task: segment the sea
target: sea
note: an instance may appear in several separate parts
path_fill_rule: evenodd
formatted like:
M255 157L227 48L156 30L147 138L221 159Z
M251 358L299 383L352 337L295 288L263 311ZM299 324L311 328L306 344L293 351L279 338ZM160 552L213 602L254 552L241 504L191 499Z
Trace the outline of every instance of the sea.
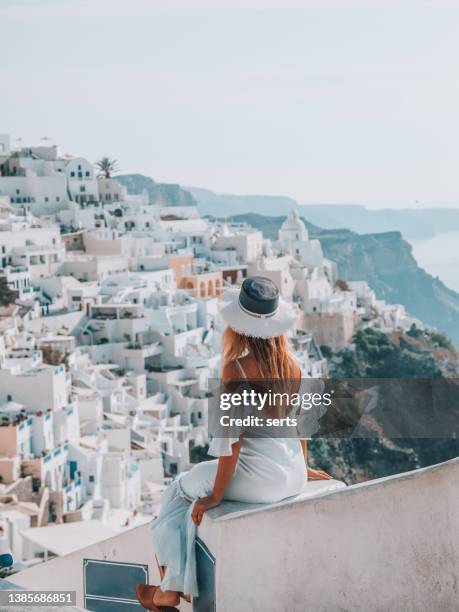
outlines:
M433 238L414 240L409 241L413 248L413 254L420 267L424 268L427 272L433 276L438 276L449 288L459 292L459 232L438 233Z

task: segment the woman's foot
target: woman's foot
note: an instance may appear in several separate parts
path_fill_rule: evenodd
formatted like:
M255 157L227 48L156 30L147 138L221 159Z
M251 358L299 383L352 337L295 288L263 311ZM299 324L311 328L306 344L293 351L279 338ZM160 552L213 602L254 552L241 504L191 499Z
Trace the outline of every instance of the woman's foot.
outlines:
M180 600L179 594L177 592L168 590L164 591L159 588L157 588L154 593L153 599L153 603L157 606L176 606L179 604Z
M149 610L153 610L155 606L154 607L153 598L155 593L158 588L157 586L147 585L142 583L136 584L136 595L139 602L143 608Z
M139 602L144 609L156 612L169 612L174 611L179 612L175 606L179 601L178 593L171 591L160 591L159 587L157 586L142 584L136 584L136 595ZM155 595L160 592L161 596Z

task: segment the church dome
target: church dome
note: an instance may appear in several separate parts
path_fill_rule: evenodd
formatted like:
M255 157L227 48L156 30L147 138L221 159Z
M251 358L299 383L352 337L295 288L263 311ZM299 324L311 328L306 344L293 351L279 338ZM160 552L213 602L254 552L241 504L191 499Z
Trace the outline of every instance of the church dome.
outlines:
M307 239L308 234L304 222L300 219L297 210L291 210L282 225L280 231L285 235L287 231L289 234L294 233L299 235L300 239Z

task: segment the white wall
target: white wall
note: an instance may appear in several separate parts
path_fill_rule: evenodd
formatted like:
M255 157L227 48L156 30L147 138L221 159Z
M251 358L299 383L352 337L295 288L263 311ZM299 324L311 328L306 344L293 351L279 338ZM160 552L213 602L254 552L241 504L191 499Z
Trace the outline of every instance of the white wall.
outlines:
M15 584L29 589L46 590L77 590L77 606L83 606L83 559L87 558L132 563L148 564L151 584L158 584L159 580L158 572L153 549L149 544L151 540L149 524L138 528L127 530L121 534L66 556L57 558L10 576L9 580ZM188 608L181 605L182 612Z
M57 174L49 176L37 176L31 172L24 176L20 176L0 177L0 195L6 195L10 196L12 204L19 208L23 206L30 207L34 214L40 214L57 210L63 207L68 200L67 192L66 177L62 174ZM24 199L32 201L24 203Z
M15 375L8 370L0 370L0 397L4 398L8 395L12 396L14 401L24 404L30 412L45 411L49 409L56 410L67 405L68 401L68 388L65 369L63 365L52 368L46 366Z
M457 578L459 571L459 458L430 468L361 484L318 498L221 522L217 555L217 612L285 610L288 600L288 611L342 612L419 612L427 610L450 612L457 610L458 596Z

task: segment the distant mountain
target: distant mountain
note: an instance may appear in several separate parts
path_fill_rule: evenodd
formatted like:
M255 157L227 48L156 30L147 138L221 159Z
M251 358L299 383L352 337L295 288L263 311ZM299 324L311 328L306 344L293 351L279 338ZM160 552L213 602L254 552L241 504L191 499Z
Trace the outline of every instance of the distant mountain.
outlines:
M297 202L291 198L286 196L256 195L234 195L218 194L206 189L191 187L185 187L191 193L198 203L199 210L202 215L212 215L216 217L224 217L230 215L249 213L251 212L266 215L286 214L293 208L298 208Z
M166 206L195 206L198 204L189 191L184 190L180 185L176 184L157 183L152 178L139 174L129 174L125 175L119 175L114 178L126 187L129 194L139 194L146 190L148 194L151 204Z
M459 209L450 208L412 209L386 209L372 210L360 205L351 205L337 204L335 205L314 205L300 206L300 213L306 217L309 221L327 229L343 227L359 233L370 233L394 231L399 231L407 239L416 239L429 238L438 233L452 231L459 231Z
M360 205L337 204L317 205L302 205L293 199L285 196L241 195L218 194L209 190L191 187L185 188L196 198L201 213L205 215L223 216L250 213L269 215L287 214L294 207L310 222L327 229L342 227L360 233L371 233L391 231L400 231L406 239L430 238L436 233L450 231L459 231L459 208L393 209L372 210Z
M404 240L399 232L389 232L369 234L361 234L345 229L323 230L304 219L311 238L320 238L325 256L337 263L340 277L346 280L366 280L379 298L391 303L402 303L408 312L423 321L426 325L434 327L448 335L455 344L459 347L459 294L445 286L439 279L433 277L419 267L413 255L411 246ZM234 220L247 222L254 227L260 229L267 238L275 239L279 228L285 216L269 217L253 214L233 216Z

